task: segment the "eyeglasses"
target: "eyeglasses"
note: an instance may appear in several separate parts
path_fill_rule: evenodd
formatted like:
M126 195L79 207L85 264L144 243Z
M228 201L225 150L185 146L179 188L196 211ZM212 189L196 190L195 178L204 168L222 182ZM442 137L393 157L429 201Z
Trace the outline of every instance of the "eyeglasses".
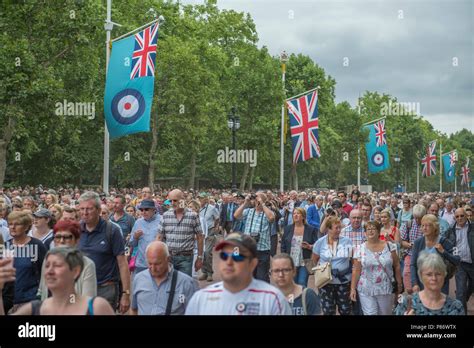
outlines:
M456 215L455 218L463 218L466 216L464 215Z
M285 275L289 274L292 270L291 268L287 268L283 269L278 269L272 270L271 269L270 274L281 274Z
M241 262L243 261L248 257L239 253L234 252L228 253L223 251L220 253L220 257L223 261L227 261L229 257L232 257L232 260L235 262Z
M75 237L72 235L65 235L55 234L54 236L54 240L60 241L59 240L69 241L73 239Z

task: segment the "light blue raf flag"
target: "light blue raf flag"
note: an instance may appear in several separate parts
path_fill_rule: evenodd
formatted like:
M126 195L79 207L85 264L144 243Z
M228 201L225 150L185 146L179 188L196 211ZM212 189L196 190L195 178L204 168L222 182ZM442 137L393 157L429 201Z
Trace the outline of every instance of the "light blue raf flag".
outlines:
M455 170L456 152L453 151L453 152L445 154L442 157L443 160L444 174L446 182L453 182L455 179Z
M108 130L112 139L125 135L140 132L148 132L150 128L150 114L152 105L154 88L154 76L158 29L158 23L155 23L136 34L120 40L113 43L107 74L104 101L104 112Z
M372 124L365 126L364 128L369 130L369 139L366 145L366 149L369 173L375 173L383 171L390 168L388 149L386 137L385 126L385 120L383 119Z

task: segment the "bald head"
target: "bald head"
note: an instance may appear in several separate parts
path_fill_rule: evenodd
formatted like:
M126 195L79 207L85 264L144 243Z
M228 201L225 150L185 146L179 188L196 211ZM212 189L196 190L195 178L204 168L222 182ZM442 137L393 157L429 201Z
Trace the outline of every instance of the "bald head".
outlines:
M182 191L178 189L173 189L175 190L170 191L168 195L168 199L171 200L172 205L175 210L181 209L179 207L179 202L184 199L184 195Z
M463 208L459 208L455 210L455 214L456 225L462 227L466 224L467 220L467 213L465 209Z
M169 263L170 261L169 252L166 244L160 241L153 241L147 246L146 251L146 257L148 265L149 270L151 274L154 278L162 279L166 277L169 271Z
M357 229L361 227L362 219L362 214L361 210L357 209L353 209L350 213L350 219L351 225L353 229Z
M169 257L169 253L167 245L163 242L159 241L151 241L153 242L149 243L146 249L146 257L148 258L149 254L151 256L159 255L157 256L164 256L165 258Z

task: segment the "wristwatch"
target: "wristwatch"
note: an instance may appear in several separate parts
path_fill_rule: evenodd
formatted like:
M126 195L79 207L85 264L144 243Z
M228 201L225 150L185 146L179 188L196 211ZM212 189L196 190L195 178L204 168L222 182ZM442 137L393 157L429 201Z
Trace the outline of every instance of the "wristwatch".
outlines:
M130 290L125 290L121 293L124 294L130 295Z
M197 258L202 260L203 258L203 256L197 256Z

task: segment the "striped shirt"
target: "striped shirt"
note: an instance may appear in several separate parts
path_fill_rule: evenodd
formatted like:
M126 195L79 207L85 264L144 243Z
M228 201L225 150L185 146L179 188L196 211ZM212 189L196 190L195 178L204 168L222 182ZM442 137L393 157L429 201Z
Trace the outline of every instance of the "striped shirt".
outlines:
M158 228L158 234L163 235L163 240L167 245L170 252L192 252L194 248L195 236L198 235L202 235L203 233L198 214L188 209L185 209L182 219L178 220L173 209L171 209L164 213Z
M423 235L421 228L421 227L422 226L417 224L415 219L412 220L412 221L410 230L408 231L407 223L403 223L400 228L400 232L401 240L406 241L412 243L414 243L415 240ZM412 248L411 248L409 249L408 250L408 255L412 256Z
M347 227L343 228L341 232L341 236L349 238L352 242L353 246L356 247L360 245L366 241L364 230L362 226L357 229L353 229L352 225L348 225Z

